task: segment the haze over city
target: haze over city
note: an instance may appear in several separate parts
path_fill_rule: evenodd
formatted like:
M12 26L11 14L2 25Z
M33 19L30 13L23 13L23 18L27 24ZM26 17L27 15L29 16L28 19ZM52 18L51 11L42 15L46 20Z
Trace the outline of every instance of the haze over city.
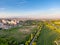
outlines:
M0 0L0 18L13 17L21 17L34 18L60 18L60 1L58 0Z

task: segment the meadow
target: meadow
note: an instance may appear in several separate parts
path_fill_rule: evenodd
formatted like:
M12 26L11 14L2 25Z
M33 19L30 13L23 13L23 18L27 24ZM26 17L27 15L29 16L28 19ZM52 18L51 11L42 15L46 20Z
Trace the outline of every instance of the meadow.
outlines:
M37 42L37 45L58 45L54 43L55 40L60 38L60 33L55 32L55 31L50 29L46 27L44 27L41 32Z
M29 38L31 33L35 32L36 28L36 26L20 26L22 27L17 27L6 30L0 30L0 45L15 45L24 44Z

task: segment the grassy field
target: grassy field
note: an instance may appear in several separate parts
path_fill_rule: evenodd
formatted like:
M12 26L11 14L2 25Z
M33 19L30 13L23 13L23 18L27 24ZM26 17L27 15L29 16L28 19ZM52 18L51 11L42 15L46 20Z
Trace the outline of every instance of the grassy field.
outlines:
M6 42L11 42L12 44L13 40L16 41L16 42L22 44L20 43L24 44L29 38L31 33L35 32L36 29L34 28L37 26L23 26L21 27L17 27L7 30L0 30L0 39L0 45L5 45L6 44L1 44L2 43L4 42L2 41L1 40L6 40ZM7 43L6 45L9 45ZM17 45L19 44L14 44Z
M60 33L55 32L57 31L52 30L47 27L44 26L42 30L39 38L38 37L37 45L57 45L53 42L57 39L60 38Z

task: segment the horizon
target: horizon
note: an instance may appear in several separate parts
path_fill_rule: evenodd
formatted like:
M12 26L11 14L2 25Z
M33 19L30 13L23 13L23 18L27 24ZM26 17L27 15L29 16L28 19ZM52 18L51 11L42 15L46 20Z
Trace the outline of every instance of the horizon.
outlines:
M10 18L16 17L29 18L35 18L39 19L40 18L53 19L60 19L60 1L58 0L0 0L0 18L12 17Z

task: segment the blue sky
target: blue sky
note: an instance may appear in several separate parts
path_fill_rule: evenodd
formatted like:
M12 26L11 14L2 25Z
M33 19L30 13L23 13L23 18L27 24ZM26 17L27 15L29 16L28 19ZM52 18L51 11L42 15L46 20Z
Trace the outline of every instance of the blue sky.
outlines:
M52 18L59 17L60 13L59 14L60 10L60 0L0 0L0 17L4 17L8 16L6 17L10 16L13 17L14 16L27 17L40 18L50 18L48 17Z

